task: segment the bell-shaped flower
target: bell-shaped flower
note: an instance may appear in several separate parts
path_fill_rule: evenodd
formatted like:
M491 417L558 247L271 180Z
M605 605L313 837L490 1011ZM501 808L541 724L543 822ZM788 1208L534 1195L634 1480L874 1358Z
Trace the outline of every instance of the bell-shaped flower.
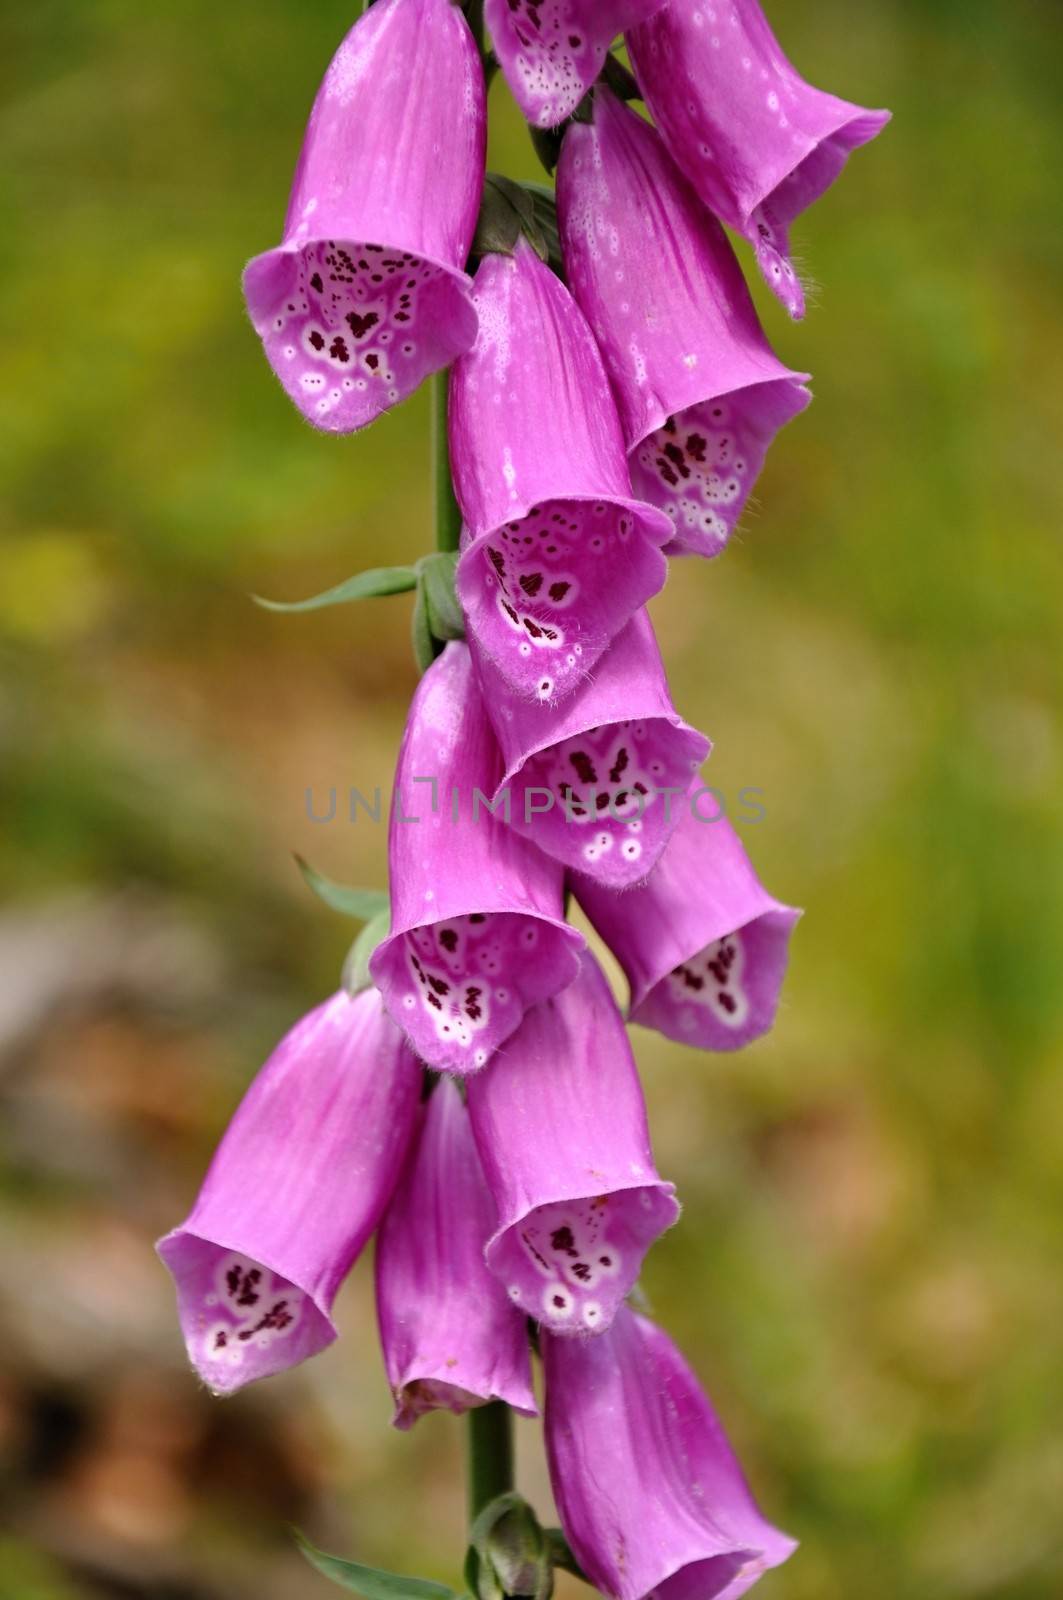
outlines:
M631 59L647 104L675 161L685 172L699 196L721 220L750 241L765 281L795 318L804 315L804 293L790 256L789 231L793 220L829 188L854 150L876 136L889 119L889 112L862 108L807 85L784 56L757 0L727 0L714 8L699 0L673 0L626 36Z
M660 1180L654 1165L640 1083L622 1019L598 964L585 952L580 977L565 992L529 1012L521 1028L485 1071L469 1081L468 1103L474 1136L497 1212L496 1228L487 1245L487 1262L516 1306L558 1334L596 1333L607 1328L636 1279L648 1247L679 1215L673 1186Z
M484 14L494 51L516 100L528 122L539 127L555 126L570 116L601 71L609 48L617 34L648 18L664 0L485 0Z
M391 933L374 951L369 969L393 1018L405 1029L419 1057L436 1067L464 1074L484 1066L494 1050L515 1031L528 1007L557 993L577 975L582 937L564 922L562 869L490 810L502 766L466 644L454 640L426 672L413 699L398 760L389 837Z
M551 699L574 688L637 609L663 586L667 564L660 548L671 535L671 522L660 510L633 498L616 409L594 337L566 288L521 236L512 255L487 254L475 278L475 301L481 323L475 347L455 363L450 380L450 447L455 489L466 522L457 585L470 631L504 677L526 698Z
M484 1263L484 1249L494 1221L494 1209L478 1158L461 1093L453 1079L441 1078L428 1100L419 1137L380 1228L375 1247L377 1309L385 1367L396 1404L394 1425L405 1430L429 1410L446 1409L458 1414L497 1398L529 1417L538 1414L532 1386L526 1322Z
M543 1339L546 1444L553 1492L567 1540L589 1581L605 1596L623 1600L739 1600L767 1570L785 1562L797 1544L766 1521L757 1505L710 1401L684 1358L659 1327L625 1307L602 1338L581 1340Z
M577 900L626 973L631 989L629 1020L657 1030L675 1040L713 1051L736 1050L768 1031L774 1022L788 959L790 935L801 913L775 900L760 884L738 835L706 791L697 791L681 806L678 824L657 864L643 884L615 893L587 875L573 874L571 881Z
M283 1039L255 1079L229 1125L187 1221L160 1241L157 1250L176 1283L180 1321L191 1363L211 1390L221 1395L292 1366L321 1350L337 1336L331 1313L337 1289L377 1225L399 1177L415 1125L422 1073L402 1034L385 1014L376 991L368 990L353 999L341 991L306 1016Z
M485 91L478 49L460 9L449 0L376 0L348 34L328 69L311 113L279 246L251 260L244 273L244 288L249 314L275 373L302 414L319 428L345 433L363 427L472 345L477 328L470 281L463 271L475 227L484 180L486 137Z
M596 337L616 393L635 492L667 511L675 527L669 550L713 556L721 551L742 513L775 433L808 404L807 375L790 372L773 354L762 331L740 269L720 224L701 204L675 166L656 131L605 88L595 90L592 122L572 124L565 134L558 171L558 208L568 282Z
M558 706L527 700L513 692L484 663L485 699L506 767L495 798L506 796L511 825L554 858L617 889L646 877L678 821L681 798L694 782L693 775L710 750L710 741L684 722L674 710L653 628L645 611L640 609L605 652L594 671Z

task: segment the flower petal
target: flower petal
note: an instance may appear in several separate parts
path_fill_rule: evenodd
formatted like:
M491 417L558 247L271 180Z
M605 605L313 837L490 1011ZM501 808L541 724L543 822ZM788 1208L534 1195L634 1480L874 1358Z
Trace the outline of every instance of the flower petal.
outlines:
M643 884L616 894L584 874L572 877L578 902L622 965L631 986L630 1019L682 1042L717 1051L739 1049L772 1028L787 964L790 935L801 913L775 900L759 883L737 834L724 816L704 820L696 795L682 808L679 823L652 873Z
M497 1210L497 1228L487 1246L487 1262L517 1306L557 1333L576 1334L605 1330L637 1277L647 1248L679 1215L673 1186L660 1180L654 1165L640 1084L623 1023L601 971L589 953L583 955L580 978L554 1000L536 1007L486 1072L470 1080L468 1101L474 1136Z
M602 69L608 48L617 34L650 16L664 0L485 0L485 18L495 53L526 120L538 126L554 126L570 116Z
M305 417L320 428L341 432L362 428L473 343L477 323L464 266L476 221L484 174L486 117L483 77L474 39L459 9L446 0L378 0L355 25L334 57L314 104L295 178L281 245L250 261L243 279L249 313L279 380Z
M284 1038L255 1079L229 1125L188 1220L158 1243L157 1250L176 1282L180 1321L191 1361L211 1390L224 1394L304 1360L337 1337L330 1312L338 1287L376 1226L398 1178L414 1126L422 1073L400 1034L387 1017L374 990L352 999L340 992L308 1015Z
M619 1600L641 1600L653 1594L664 1600L737 1600L765 1571L786 1561L796 1543L766 1521L756 1505L709 1400L678 1350L658 1327L624 1307L607 1334L595 1340L543 1339L546 1386L545 1430L552 1486L566 1537L589 1580L604 1594Z
M739 266L718 222L704 208L675 167L656 131L604 88L595 91L593 123L572 125L565 135L558 172L558 205L566 268L573 293L594 330L616 393L636 492L667 512L676 526L667 552L720 553L741 515L776 431L807 405L806 375L792 373L774 356L761 329Z
M672 535L671 523L661 511L633 498L615 406L593 336L565 287L522 239L512 257L488 255L477 273L474 292L481 326L474 349L454 364L450 386L450 443L455 487L466 525L456 583L471 633L514 689L528 698L559 696L574 688L637 609L663 585L667 567L659 548Z
M421 1058L439 1068L464 1073L483 1067L495 1049L517 1029L527 1008L555 994L575 977L583 938L563 921L561 869L489 811L500 773L500 761L465 643L452 641L422 679L411 708L398 763L389 839L392 908L391 935L375 951L369 967L392 1016L406 1031Z
M484 697L507 766L497 794L509 792L511 825L554 858L617 889L641 880L651 870L679 817L677 801L692 784L692 775L709 752L709 740L681 720L672 706L660 654L648 616L640 610L608 648L596 668L559 706L526 701L497 678L487 661L481 663Z
M790 257L789 230L791 222L832 184L853 151L876 136L889 120L889 112L866 110L806 84L783 55L757 0L729 0L726 18L715 21L701 0L671 0L669 5L626 35L629 52L646 101L672 155L701 198L720 219L750 240L765 281L796 319L804 314L804 292Z
M537 1416L525 1323L485 1264L484 1249L495 1216L460 1092L452 1080L441 1079L427 1101L421 1134L380 1228L376 1246L377 1307L386 1371L396 1401L395 1426L406 1429L428 1410L445 1409L457 1413L498 1398L525 1415Z

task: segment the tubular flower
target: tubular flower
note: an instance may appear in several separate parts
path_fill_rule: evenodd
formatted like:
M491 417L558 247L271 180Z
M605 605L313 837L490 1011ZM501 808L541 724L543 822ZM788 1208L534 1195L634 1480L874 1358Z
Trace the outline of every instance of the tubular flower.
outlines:
M442 1408L458 1413L498 1398L529 1417L538 1414L532 1387L526 1324L484 1263L484 1249L495 1215L474 1144L465 1107L455 1082L443 1078L427 1102L420 1137L382 1223L376 1246L377 1307L386 1372L396 1401L395 1426L405 1430L427 1411Z
M485 0L484 13L494 50L513 93L526 119L537 126L554 126L570 116L601 71L608 48L617 34L650 16L664 0Z
M657 1326L623 1307L609 1333L596 1340L543 1339L546 1388L545 1432L553 1491L568 1542L592 1585L614 1600L739 1600L767 1570L785 1562L797 1544L763 1519L709 1400L678 1350Z
M158 1243L158 1251L176 1283L180 1321L190 1359L207 1386L225 1394L296 1364L321 1350L337 1336L330 1311L339 1285L375 1229L399 1176L415 1121L422 1074L403 1037L385 1013L374 990L352 999L341 992L307 1015L284 1038L255 1079L226 1131L188 1220Z
M592 333L563 285L521 237L512 256L486 255L475 278L475 301L481 324L476 343L453 367L450 385L450 442L455 488L466 526L456 582L468 623L481 648L514 689L529 698L549 699L573 689L636 610L663 585L667 566L659 547L671 536L671 523L661 511L633 498L615 406Z
M565 134L558 171L558 206L566 268L572 291L594 330L616 394L635 491L668 512L675 526L669 550L718 555L737 524L775 433L808 404L807 375L790 372L773 354L763 334L741 271L719 223L703 208L673 164L656 130L601 86L595 91L592 123L573 123Z
M390 1013L406 1031L419 1056L434 1066L463 1074L483 1066L499 1044L515 1031L528 1007L557 993L577 975L582 937L563 921L561 868L492 814L490 806L500 772L500 762L466 644L452 641L424 675L413 700L398 761L390 829L391 933L371 957L370 970Z
M693 783L692 775L711 749L709 740L682 721L672 706L658 646L647 614L640 609L609 647L595 670L557 709L525 700L495 681L485 698L506 766L497 795L508 793L511 825L550 855L615 888L639 881L651 870L678 818L678 808L662 799L662 791L681 796Z
M365 426L472 344L477 327L464 266L476 223L484 176L486 129L485 92L477 46L459 9L449 0L378 0L350 31L333 60L315 100L294 180L281 245L251 260L244 273L244 288L250 317L281 384L307 420L324 429L345 433Z
M702 200L728 225L750 240L763 278L795 319L804 315L804 293L790 258L789 231L792 221L830 187L853 151L878 135L891 114L864 109L807 85L783 55L757 0L720 0L714 8L699 0L671 0L670 4L627 34L628 49L646 102L677 164L684 170Z
M521 1028L487 1070L470 1081L468 1103L474 1136L497 1212L497 1228L487 1244L487 1262L515 1304L556 1333L575 1334L605 1330L635 1280L648 1247L679 1215L672 1185L661 1181L654 1167L641 1088L623 1023L600 969L585 952L580 977L563 994L529 1012Z
M801 913L775 900L759 882L735 830L725 817L703 821L696 796L681 808L680 822L646 883L616 894L586 875L573 875L573 886L579 903L623 967L631 988L630 1019L678 1041L717 1051L738 1049L772 1028L787 964L790 935Z

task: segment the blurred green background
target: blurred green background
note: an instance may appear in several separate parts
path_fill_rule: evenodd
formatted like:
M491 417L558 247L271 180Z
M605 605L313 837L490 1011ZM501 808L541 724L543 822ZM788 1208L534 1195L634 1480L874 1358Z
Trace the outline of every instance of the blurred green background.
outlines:
M34 0L0 19L3 378L0 388L0 882L0 1246L0 1595L5 1600L306 1600L329 1589L290 1552L287 1522L359 1558L456 1579L461 1543L461 1424L440 1415L395 1435L375 1341L369 1262L360 1263L340 1303L341 1343L296 1373L221 1404L186 1373L167 1282L150 1242L183 1214L227 1114L280 1031L333 985L351 930L307 895L290 861L294 849L345 881L384 882L384 828L307 820L306 789L387 786L413 680L406 597L299 619L265 615L247 595L304 596L370 564L415 558L431 541L424 394L355 439L320 438L300 422L269 372L240 305L241 263L277 237L305 113L354 0ZM816 405L778 440L742 538L719 563L684 565L654 608L680 709L715 737L710 782L763 788L767 817L745 839L775 893L808 908L775 1035L737 1058L706 1058L638 1034L660 1169L681 1185L685 1217L648 1259L646 1295L700 1367L768 1511L803 1542L791 1565L763 1581L764 1600L1045 1600L1063 1593L1063 1406L1060 683L1063 212L1058 197L1062 15L1056 0L791 0L772 9L784 45L810 78L897 117L797 229L815 306L801 328L757 294L779 353L815 374ZM492 92L494 166L537 176L523 131L500 81ZM545 1510L548 1496L536 1426L520 1426L521 1484Z

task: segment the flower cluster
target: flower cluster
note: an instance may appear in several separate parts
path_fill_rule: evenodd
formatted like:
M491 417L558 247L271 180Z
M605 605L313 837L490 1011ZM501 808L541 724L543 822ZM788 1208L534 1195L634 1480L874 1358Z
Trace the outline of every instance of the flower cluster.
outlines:
M462 525L453 581L464 625L435 636L399 753L389 845L390 921L362 976L296 1025L263 1067L231 1123L188 1220L161 1242L192 1364L218 1394L303 1361L336 1337L331 1308L340 1283L373 1233L382 1355L400 1429L434 1408L462 1412L495 1399L534 1417L529 1318L545 1369L545 1431L555 1494L571 1549L587 1577L615 1600L736 1598L794 1547L760 1516L708 1400L666 1334L624 1305L649 1247L679 1216L675 1190L655 1168L642 1093L621 1013L593 953L565 915L573 895L628 977L631 1020L708 1051L739 1049L773 1026L796 913L762 887L731 824L687 804L711 745L674 710L646 603L664 585L670 555L717 556L737 525L775 433L809 403L807 380L772 353L721 222L747 238L768 281L795 316L803 300L787 247L789 225L885 120L808 86L785 60L755 0L485 0L494 54L530 124L555 131L556 195L518 191L506 224L484 227L486 97L482 45L454 0L376 0L341 44L314 104L280 245L250 262L244 281L249 312L278 378L307 420L326 431L355 431L448 366L449 455ZM637 83L609 50L623 30ZM538 229L544 205L556 228L557 260ZM470 811L447 805L457 791L483 802ZM626 103L643 96L656 127Z

